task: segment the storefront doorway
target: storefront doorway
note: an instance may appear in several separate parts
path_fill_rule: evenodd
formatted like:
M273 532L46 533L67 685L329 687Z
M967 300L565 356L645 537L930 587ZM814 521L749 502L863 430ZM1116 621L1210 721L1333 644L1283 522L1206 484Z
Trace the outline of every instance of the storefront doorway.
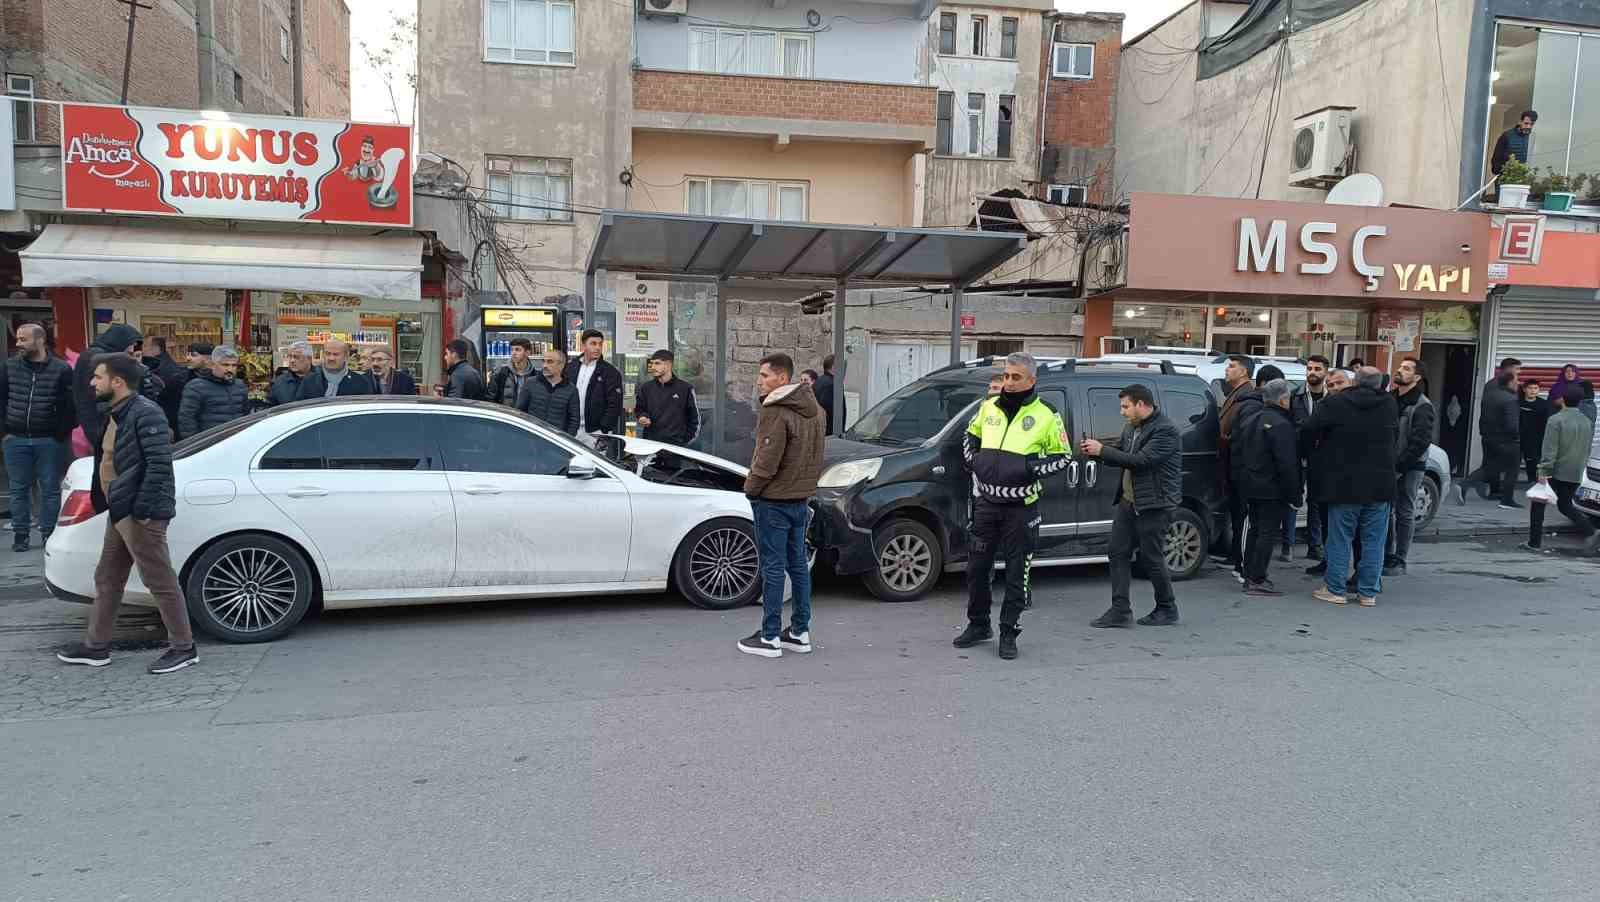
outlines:
M1273 335L1269 332L1257 332L1237 331L1229 329L1214 329L1210 346L1225 354L1241 354L1253 356L1272 355Z
M1448 455L1453 476L1460 477L1464 474L1469 449L1471 412L1475 388L1477 344L1425 340L1422 346L1422 361L1428 374L1428 394L1439 412L1436 442Z

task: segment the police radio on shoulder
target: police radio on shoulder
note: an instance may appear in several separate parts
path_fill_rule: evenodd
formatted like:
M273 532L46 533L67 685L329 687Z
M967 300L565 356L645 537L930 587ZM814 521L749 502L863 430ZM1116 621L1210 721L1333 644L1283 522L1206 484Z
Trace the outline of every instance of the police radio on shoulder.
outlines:
M818 482L819 488L844 488L870 479L877 475L881 466L881 458L870 458L862 460L850 461L837 464L824 471Z

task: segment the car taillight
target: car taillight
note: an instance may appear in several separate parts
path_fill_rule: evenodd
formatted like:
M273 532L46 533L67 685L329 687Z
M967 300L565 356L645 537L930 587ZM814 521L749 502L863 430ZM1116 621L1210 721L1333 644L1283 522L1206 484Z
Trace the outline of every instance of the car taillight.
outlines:
M68 526L85 521L95 516L90 492L82 490L69 491L63 501L62 506L57 522L57 526Z

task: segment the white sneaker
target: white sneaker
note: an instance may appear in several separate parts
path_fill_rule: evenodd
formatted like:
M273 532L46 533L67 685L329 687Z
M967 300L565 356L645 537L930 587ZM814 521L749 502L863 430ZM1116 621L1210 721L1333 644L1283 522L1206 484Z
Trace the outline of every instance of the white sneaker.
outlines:
M780 634L778 641L782 649L799 653L809 653L813 650L809 640L809 631L796 634L792 632L792 628L786 627Z
M764 639L759 630L750 636L740 640L737 644L740 651L749 654L772 658L782 657L782 650L777 639Z

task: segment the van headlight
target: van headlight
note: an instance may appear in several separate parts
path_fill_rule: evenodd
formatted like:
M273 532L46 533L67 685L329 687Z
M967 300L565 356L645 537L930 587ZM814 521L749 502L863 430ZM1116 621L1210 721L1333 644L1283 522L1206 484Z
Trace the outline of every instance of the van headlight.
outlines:
M878 473L881 466L881 457L862 460L850 461L834 465L823 472L818 483L820 488L844 488L872 478Z

